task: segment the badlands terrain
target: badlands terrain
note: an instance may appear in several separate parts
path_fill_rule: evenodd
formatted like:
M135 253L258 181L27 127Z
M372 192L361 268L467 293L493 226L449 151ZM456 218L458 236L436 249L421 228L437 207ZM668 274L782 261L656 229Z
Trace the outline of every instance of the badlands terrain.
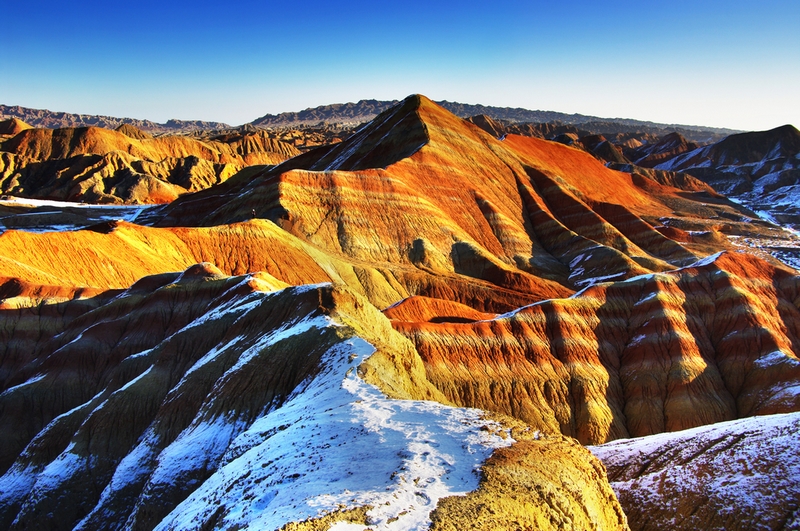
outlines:
M361 102L260 119L240 128L199 123L171 132L118 119L92 123L25 123L17 109L0 127L0 409L0 529L387 529L800 529L800 458L797 451L800 404L800 300L793 194L800 168L800 133L790 125L757 134L669 127L632 121L536 119L485 107L470 115L415 94L399 102Z

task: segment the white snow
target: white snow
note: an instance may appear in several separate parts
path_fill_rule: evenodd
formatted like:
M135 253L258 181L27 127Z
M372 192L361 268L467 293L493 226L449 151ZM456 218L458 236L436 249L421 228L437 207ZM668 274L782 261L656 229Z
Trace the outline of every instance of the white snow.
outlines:
M646 340L648 336L644 334L639 334L632 338L628 344L628 347L634 346Z
M754 361L754 365L759 368L766 369L772 366L780 364L793 365L795 366L800 365L800 361L796 358L778 350L779 351L774 351L764 354Z
M656 277L656 273L648 273L646 274L639 275L622 280L620 282L630 283L633 282L650 280Z
M88 211L86 219L80 224L53 224L43 223L39 225L30 227L14 227L14 229L29 232L61 232L75 230L96 223L104 221L120 220L132 223L146 210L160 207L160 205L114 205L79 203L72 202L12 197L0 200L0 205L29 207L33 208L44 207L51 207L77 209ZM60 211L47 211L41 212L37 211L8 215L8 219L29 216L40 216L64 214ZM3 229L6 225L0 225Z
M465 493L478 487L477 469L495 448L510 445L513 439L485 420L478 410L454 408L432 402L389 399L357 375L357 367L375 348L358 337L336 345L324 356L319 374L301 384L283 406L259 418L230 445L217 472L164 519L157 529L194 529L221 506L225 506L223 526L245 529L276 529L288 522L302 520L342 508L369 506L368 517L371 529L425 529L430 525L429 514L441 497ZM334 529L363 530L365 526L341 523Z
M209 419L196 418L189 427L182 432L178 438L162 451L158 458L158 465L150 479L151 483L170 483L180 479L184 472L213 467L229 446L234 438L241 433L246 426L237 421L220 417ZM269 347L292 336L304 333L314 328L324 328L337 325L324 315L311 318L302 319L290 326L281 328L263 336L251 346L239 354L237 362L221 377L220 381L224 381L228 375L246 369L246 365ZM217 355L239 342L242 338L236 338L223 347L215 349L194 365L187 375ZM180 388L187 376L176 387Z
M37 491L51 492L55 488L74 475L79 468L86 466L85 459L72 451L75 443L71 443L60 455L46 466L43 471L38 474L35 486L32 493L32 497L37 497Z
M722 251L698 260L695 262L685 267L681 268L676 271L684 270L690 268L694 268L706 266L713 264L723 253Z
M45 377L45 374L40 374L34 376L30 378L24 382L15 386L9 388L0 393L0 398L4 395L10 394L16 391L24 388L32 384L41 380Z
M46 206L64 208L73 208L99 210L103 210L108 212L107 219L123 219L126 221L134 221L143 211L160 205L115 205L83 203L64 201L32 199L17 197L11 197L9 198L0 200L0 205L39 207ZM59 212L38 212L36 213L28 213L27 215L38 215ZM25 215L27 214L16 214L19 215Z
M597 284L619 280L619 277L624 276L626 272L622 271L617 273L602 276L587 278L581 280L575 281L575 285L581 287L590 287ZM571 277L574 275L570 275L570 279ZM581 273L583 272L581 269Z
M103 511L112 497L129 485L144 481L149 471L147 463L155 458L155 436L151 427L145 434L140 442L117 466L111 479L102 492L99 500L92 511L80 522L75 526L74 530L84 530L90 519L95 518L98 511Z
M642 305L643 304L658 297L659 293L658 291L653 291L646 296L635 303L634 306Z
M327 316L318 316L311 318L306 317L286 327L273 331L259 339L252 347L241 353L236 364L227 371L226 375L236 372L240 370L263 350L269 346L277 343L289 337L302 334L313 328L317 328L321 329L330 326L335 326Z
M571 269L575 268L578 264L587 258L587 254L581 253L577 255L570 261L569 268Z

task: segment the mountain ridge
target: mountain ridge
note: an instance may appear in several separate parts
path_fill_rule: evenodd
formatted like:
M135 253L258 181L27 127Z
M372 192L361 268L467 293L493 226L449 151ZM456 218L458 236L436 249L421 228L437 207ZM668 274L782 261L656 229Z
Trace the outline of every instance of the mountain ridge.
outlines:
M171 119L162 124L147 119L123 118L101 115L82 114L14 106L0 104L0 119L15 118L33 127L48 128L83 127L91 126L115 129L124 124L132 125L144 131L160 133L172 133L189 132L199 130L207 130L230 129L230 125L220 122L196 120L185 120Z
M479 115L485 115L497 120L504 120L517 123L529 122L536 123L560 122L564 124L578 125L604 122L637 127L648 127L658 129L673 129L678 128L690 131L706 131L715 133L733 134L741 131L732 129L680 124L668 124L625 118L605 118L589 115L564 113L555 111L533 110L522 108L501 107L478 104L468 104L443 100L435 103L456 115L463 118ZM301 111L265 115L249 123L263 127L277 127L297 125L313 125L321 121L334 122L351 122L358 123L374 118L378 114L396 104L400 100L361 100L355 103L331 104L308 108Z
M517 123L558 123L570 125L592 124L595 130L599 124L613 124L627 128L645 128L659 131L672 130L721 134L734 134L742 131L731 129L696 125L668 124L618 117L612 118L574 113L491 106L453 102L442 100L435 103L462 118L484 114L492 118ZM125 123L151 133L186 133L199 130L218 130L233 129L231 125L220 122L197 120L183 120L171 119L164 123L143 119L72 113L6 105L0 105L0 119L15 118L35 127L59 128L66 127L94 126L115 129ZM320 123L347 123L355 125L369 121L385 110L398 103L401 100L385 100L363 99L356 102L338 103L306 108L300 111L288 111L276 114L266 114L242 125L252 125L266 128L316 125Z

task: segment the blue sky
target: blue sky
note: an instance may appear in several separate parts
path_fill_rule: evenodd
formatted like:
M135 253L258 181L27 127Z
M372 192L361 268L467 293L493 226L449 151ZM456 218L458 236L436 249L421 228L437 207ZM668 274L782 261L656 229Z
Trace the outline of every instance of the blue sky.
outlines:
M0 50L0 103L69 112L145 118L163 122L170 118L215 120L237 125L266 114L363 99L399 99L414 92L452 101L753 130L800 123L800 8L798 0L626 2L573 1L567 2L394 2L150 1L62 2L0 0L5 24Z

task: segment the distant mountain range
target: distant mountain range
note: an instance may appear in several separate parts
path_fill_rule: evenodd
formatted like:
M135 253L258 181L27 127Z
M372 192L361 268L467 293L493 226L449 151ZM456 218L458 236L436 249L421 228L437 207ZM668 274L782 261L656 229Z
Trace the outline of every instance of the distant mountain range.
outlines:
M486 115L493 119L517 123L559 123L580 126L585 129L601 133L637 131L661 135L668 131L676 131L693 140L717 139L740 131L730 129L674 124L662 124L653 122L619 118L601 118L593 116L527 109L476 105L445 101L437 103L449 111L463 118L478 115ZM35 127L58 128L66 127L95 126L114 129L123 124L129 124L152 133L181 133L199 130L212 130L231 129L229 124L196 120L170 120L162 124L147 120L66 113L12 106L0 105L0 118L17 118ZM372 120L379 113L398 103L397 100L362 100L356 103L333 104L310 108L297 112L286 112L275 115L267 114L249 123L255 127L270 128L314 126L323 123L336 123L355 125Z
M15 106L0 105L0 119L16 118L32 126L40 128L58 128L91 126L115 129L124 124L132 125L144 131L155 133L173 133L188 132L198 130L209 130L230 129L230 125L224 123L195 120L178 120L172 119L162 124L147 120L128 118L120 118L107 116L78 114L37 109Z

